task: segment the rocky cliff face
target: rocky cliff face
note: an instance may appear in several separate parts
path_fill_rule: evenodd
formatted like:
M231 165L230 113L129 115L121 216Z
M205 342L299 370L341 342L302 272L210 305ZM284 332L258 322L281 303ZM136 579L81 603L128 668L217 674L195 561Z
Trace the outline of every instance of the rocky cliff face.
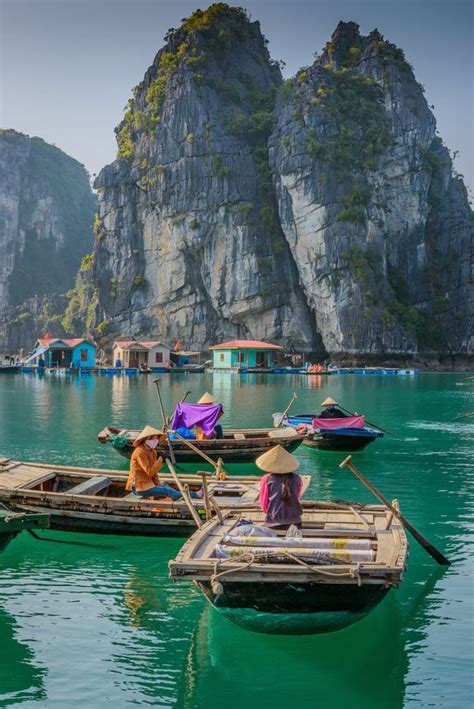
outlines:
M468 352L472 347L472 267L473 263L472 216L462 179L453 175L451 159L436 132L436 124L422 91L401 51L375 31L362 38L355 23L340 23L320 57L285 86L276 105L277 124L270 139L271 165L274 173L282 228L295 260L305 295L312 310L326 349L332 352L414 352L421 350Z
M101 172L95 185L99 193L99 214L95 222L96 241L87 296L80 307L88 308L90 324L105 342L118 334L155 335L202 347L226 337L247 336L280 341L297 350L337 353L469 352L472 319L472 219L462 179L454 177L450 157L436 133L435 120L401 51L374 32L362 38L355 23L341 23L315 64L283 84L278 65L270 59L258 23L249 21L242 10L219 4L195 13L167 36L165 45L135 90L123 120L117 129L118 159Z
M15 349L22 346L29 347L39 333L35 332L40 311L49 311L43 297L67 291L72 286L82 257L91 250L93 243L92 221L96 203L84 167L55 147L38 138L32 138L11 130L1 130L0 135L0 343L3 349Z

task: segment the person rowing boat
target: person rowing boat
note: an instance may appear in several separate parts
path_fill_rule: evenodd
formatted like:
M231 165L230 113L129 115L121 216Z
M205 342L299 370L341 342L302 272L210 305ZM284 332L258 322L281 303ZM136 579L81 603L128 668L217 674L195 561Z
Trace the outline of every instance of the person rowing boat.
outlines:
M318 414L317 418L347 418L348 414L343 412L339 407L338 403L330 397L329 397L320 405L324 407L320 413Z

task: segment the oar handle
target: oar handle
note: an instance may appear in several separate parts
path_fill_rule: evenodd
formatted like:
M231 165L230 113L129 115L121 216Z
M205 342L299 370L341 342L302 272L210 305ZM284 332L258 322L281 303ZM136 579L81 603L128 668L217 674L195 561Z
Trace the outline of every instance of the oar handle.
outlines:
M400 521L403 525L412 535L435 561L442 565L450 565L451 562L433 545L400 513L398 509L389 502L380 492L363 474L352 462L352 457L348 455L339 465L340 468L348 467L355 475Z
M276 428L278 428L282 426L284 419L295 400L298 398L295 392L294 392L291 400L284 412L281 414L279 422Z

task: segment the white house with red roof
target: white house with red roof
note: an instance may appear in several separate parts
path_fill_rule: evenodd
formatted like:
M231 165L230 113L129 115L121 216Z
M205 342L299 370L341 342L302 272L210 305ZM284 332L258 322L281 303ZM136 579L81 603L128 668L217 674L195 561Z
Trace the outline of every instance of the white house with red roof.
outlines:
M52 338L47 334L42 338L38 339L35 344L32 354L25 362L35 365L39 367L54 368L89 369L96 366L96 346L89 340L82 338Z
M213 353L213 368L218 369L236 370L237 371L247 369L265 370L272 368L276 353L283 350L281 346L256 340L239 340L230 341L217 345L211 346L210 349Z
M114 342L113 347L113 363L115 367L138 368L161 369L169 367L170 353L170 347L159 341L150 341L124 340Z

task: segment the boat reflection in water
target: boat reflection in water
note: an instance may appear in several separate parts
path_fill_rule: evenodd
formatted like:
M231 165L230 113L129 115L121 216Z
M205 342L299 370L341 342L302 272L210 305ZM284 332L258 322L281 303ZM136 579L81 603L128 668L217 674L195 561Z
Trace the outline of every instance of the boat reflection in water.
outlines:
M231 697L238 697L241 707L261 707L276 706L293 706L296 700L301 706L320 707L363 706L369 709L399 709L403 706L408 668L407 650L404 643L402 617L396 596L389 596L386 602L360 624L334 634L298 637L249 634L244 630L228 623L208 605L204 609L195 628L190 649L183 669L184 685L176 704L182 709L195 709L199 707L215 707L216 690L221 692L222 706L233 706ZM291 672L287 669L291 661Z

